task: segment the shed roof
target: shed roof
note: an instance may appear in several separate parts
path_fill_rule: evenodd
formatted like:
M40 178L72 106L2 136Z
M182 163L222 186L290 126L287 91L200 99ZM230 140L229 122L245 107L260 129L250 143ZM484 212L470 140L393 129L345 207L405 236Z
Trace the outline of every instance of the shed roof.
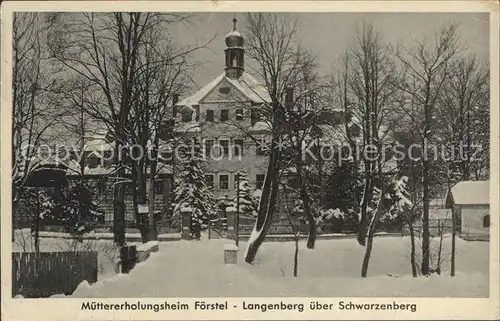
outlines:
M458 183L452 188L452 192L453 202L456 204L477 205L490 203L489 190L489 181L463 181Z

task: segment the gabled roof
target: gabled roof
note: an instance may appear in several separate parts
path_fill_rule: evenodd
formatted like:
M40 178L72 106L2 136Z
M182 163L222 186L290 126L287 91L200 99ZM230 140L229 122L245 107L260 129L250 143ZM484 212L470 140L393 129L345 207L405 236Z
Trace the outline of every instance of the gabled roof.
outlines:
M458 183L453 187L451 191L454 204L481 205L490 203L489 188L489 181L463 181Z
M251 101L257 103L270 102L270 97L265 87L261 85L258 81L249 74L245 72L237 79L231 79L225 76L224 72L212 81L192 95L184 99L177 104L179 106L190 106L199 104L208 94L224 80L225 80L232 85Z

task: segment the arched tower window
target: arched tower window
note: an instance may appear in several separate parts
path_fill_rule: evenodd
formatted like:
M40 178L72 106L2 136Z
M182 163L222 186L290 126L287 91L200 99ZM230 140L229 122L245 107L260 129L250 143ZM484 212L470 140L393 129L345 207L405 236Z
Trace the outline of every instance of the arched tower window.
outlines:
M490 215L485 215L483 218L483 227L485 228L489 228L490 226Z

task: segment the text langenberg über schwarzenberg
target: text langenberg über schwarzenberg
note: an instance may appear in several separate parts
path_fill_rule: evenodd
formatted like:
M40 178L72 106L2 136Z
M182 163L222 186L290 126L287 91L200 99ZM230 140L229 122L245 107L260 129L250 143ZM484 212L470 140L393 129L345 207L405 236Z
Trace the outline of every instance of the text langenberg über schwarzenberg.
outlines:
M336 304L330 303L322 303L319 301L310 301L309 304L299 303L288 303L281 301L278 303L255 303L244 301L239 305L229 305L227 301L210 302L208 301L196 301L192 304L178 302L150 303L145 303L140 301L119 303L115 304L92 301L82 302L81 309L93 311L97 310L112 311L118 311L122 310L129 311L151 311L158 312L162 311L187 310L204 310L223 311L231 309L229 308L263 312L272 311L291 311L304 312L305 308L311 311L331 310L350 311L366 311L389 310L398 310L416 312L418 306L414 303L398 303L394 301L385 303L357 303L354 301L340 301Z

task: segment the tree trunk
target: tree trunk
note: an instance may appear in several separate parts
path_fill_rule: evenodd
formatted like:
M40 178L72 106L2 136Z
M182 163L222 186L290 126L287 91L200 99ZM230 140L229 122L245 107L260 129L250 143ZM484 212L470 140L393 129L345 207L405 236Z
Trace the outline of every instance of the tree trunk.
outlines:
M113 214L113 218L114 240L115 244L122 248L125 244L125 190L123 182L116 182L114 189ZM125 176L125 169L122 165L121 161L117 159L115 163L119 168L117 174L118 179L123 179ZM116 156L117 158L119 153L121 153L121 145L118 138L115 145ZM117 137L123 137L121 135Z
M147 202L147 191L146 182L145 167L145 163L143 159L145 157L141 157L139 161L136 166L137 168L137 185L138 189L137 194L137 203L144 206ZM138 221L137 219L138 228L140 232L143 243L147 243L149 239L148 235L148 231L147 216L143 213L138 214Z
M148 233L148 241L157 240L157 235L156 224L154 214L154 201L155 193L154 178L150 178L149 195L149 199L148 197L149 202L148 207L149 211L148 216L148 220L149 226L147 227Z
M37 255L40 251L39 237L40 225L40 212L41 208L40 207L40 203L39 199L37 200L38 206L36 215L35 228L35 252Z
M311 210L310 202L310 198L306 188L305 178L302 171L303 171L302 162L300 156L296 163L297 169L298 179L300 186L300 197L303 203L305 213L309 223L309 229L307 241L307 249L314 249L316 238L316 222ZM300 151L297 151L297 155L302 155L301 154Z
M440 237L437 262L436 271L440 276L441 272L441 262L442 248L444 229L440 224L440 220L438 220L438 233Z
M18 199L14 199L12 203L12 229L11 238L11 242L15 242L15 226L16 222L15 221L18 215L18 206L19 202ZM14 190L14 187L13 188Z
M298 264L299 246L299 235L300 234L296 233L295 238L295 246L294 261L294 265L293 276L296 277L298 276Z
M157 169L157 159L158 155L156 148L158 142L157 138L151 151L151 157L149 179L149 190L148 194L149 198L149 208L148 219L149 223L148 230L148 240L157 240L157 232L155 219L154 215L155 185L155 180Z
M428 174L427 161L424 160L423 171L423 176L422 180L423 184L423 207L422 230L422 265L421 269L423 275L429 275L430 259L430 243L429 220L429 181ZM427 147L425 143L423 149Z
M415 248L416 250L415 243L415 238L413 224L412 219L410 219L409 224L410 235L411 247L411 251L410 256L412 272L412 275L415 279L417 276L417 269L415 255Z
M278 161L275 149L271 149L271 155L266 174L265 180L259 205L258 215L246 249L245 257L245 261L249 263L253 262L260 246L263 242L271 225L275 208L278 189Z
M380 211L379 207L381 206L381 201L384 195L382 193L376 209L370 224L368 228L368 232L365 253L362 266L361 276L364 278L367 276L367 273L373 245L373 240L376 227L378 219L379 219Z
M366 179L363 192L363 195L360 206L360 216L358 228L357 240L360 245L365 246L366 244L366 239L368 220L368 215L367 210L368 204L371 199L371 195L373 191L372 183L371 170L371 166L370 162L365 162Z
M139 214L138 209L138 189L135 187L138 186L138 178L137 180L138 172L138 168L137 163L133 162L132 163L132 184L133 188L132 193L134 211L134 215L137 228L138 228L141 235L141 241L144 243L148 242L147 241L147 237L146 232L144 229L144 225L142 222L143 217Z
M366 245L365 254L363 260L363 264L361 267L361 277L365 278L368 272L368 266L370 262L370 257L372 253L373 243L373 238L379 217L381 212L380 208L382 205L382 201L384 198L384 193L381 189L379 199L377 203L377 207L375 211L368 227L368 234L366 238L368 238ZM379 164L379 173L382 174L379 162Z
M456 227L456 223L455 214L453 210L452 211L452 236L451 263L451 269L450 274L452 277L455 276L455 254L456 250L455 246L456 230L455 232Z

